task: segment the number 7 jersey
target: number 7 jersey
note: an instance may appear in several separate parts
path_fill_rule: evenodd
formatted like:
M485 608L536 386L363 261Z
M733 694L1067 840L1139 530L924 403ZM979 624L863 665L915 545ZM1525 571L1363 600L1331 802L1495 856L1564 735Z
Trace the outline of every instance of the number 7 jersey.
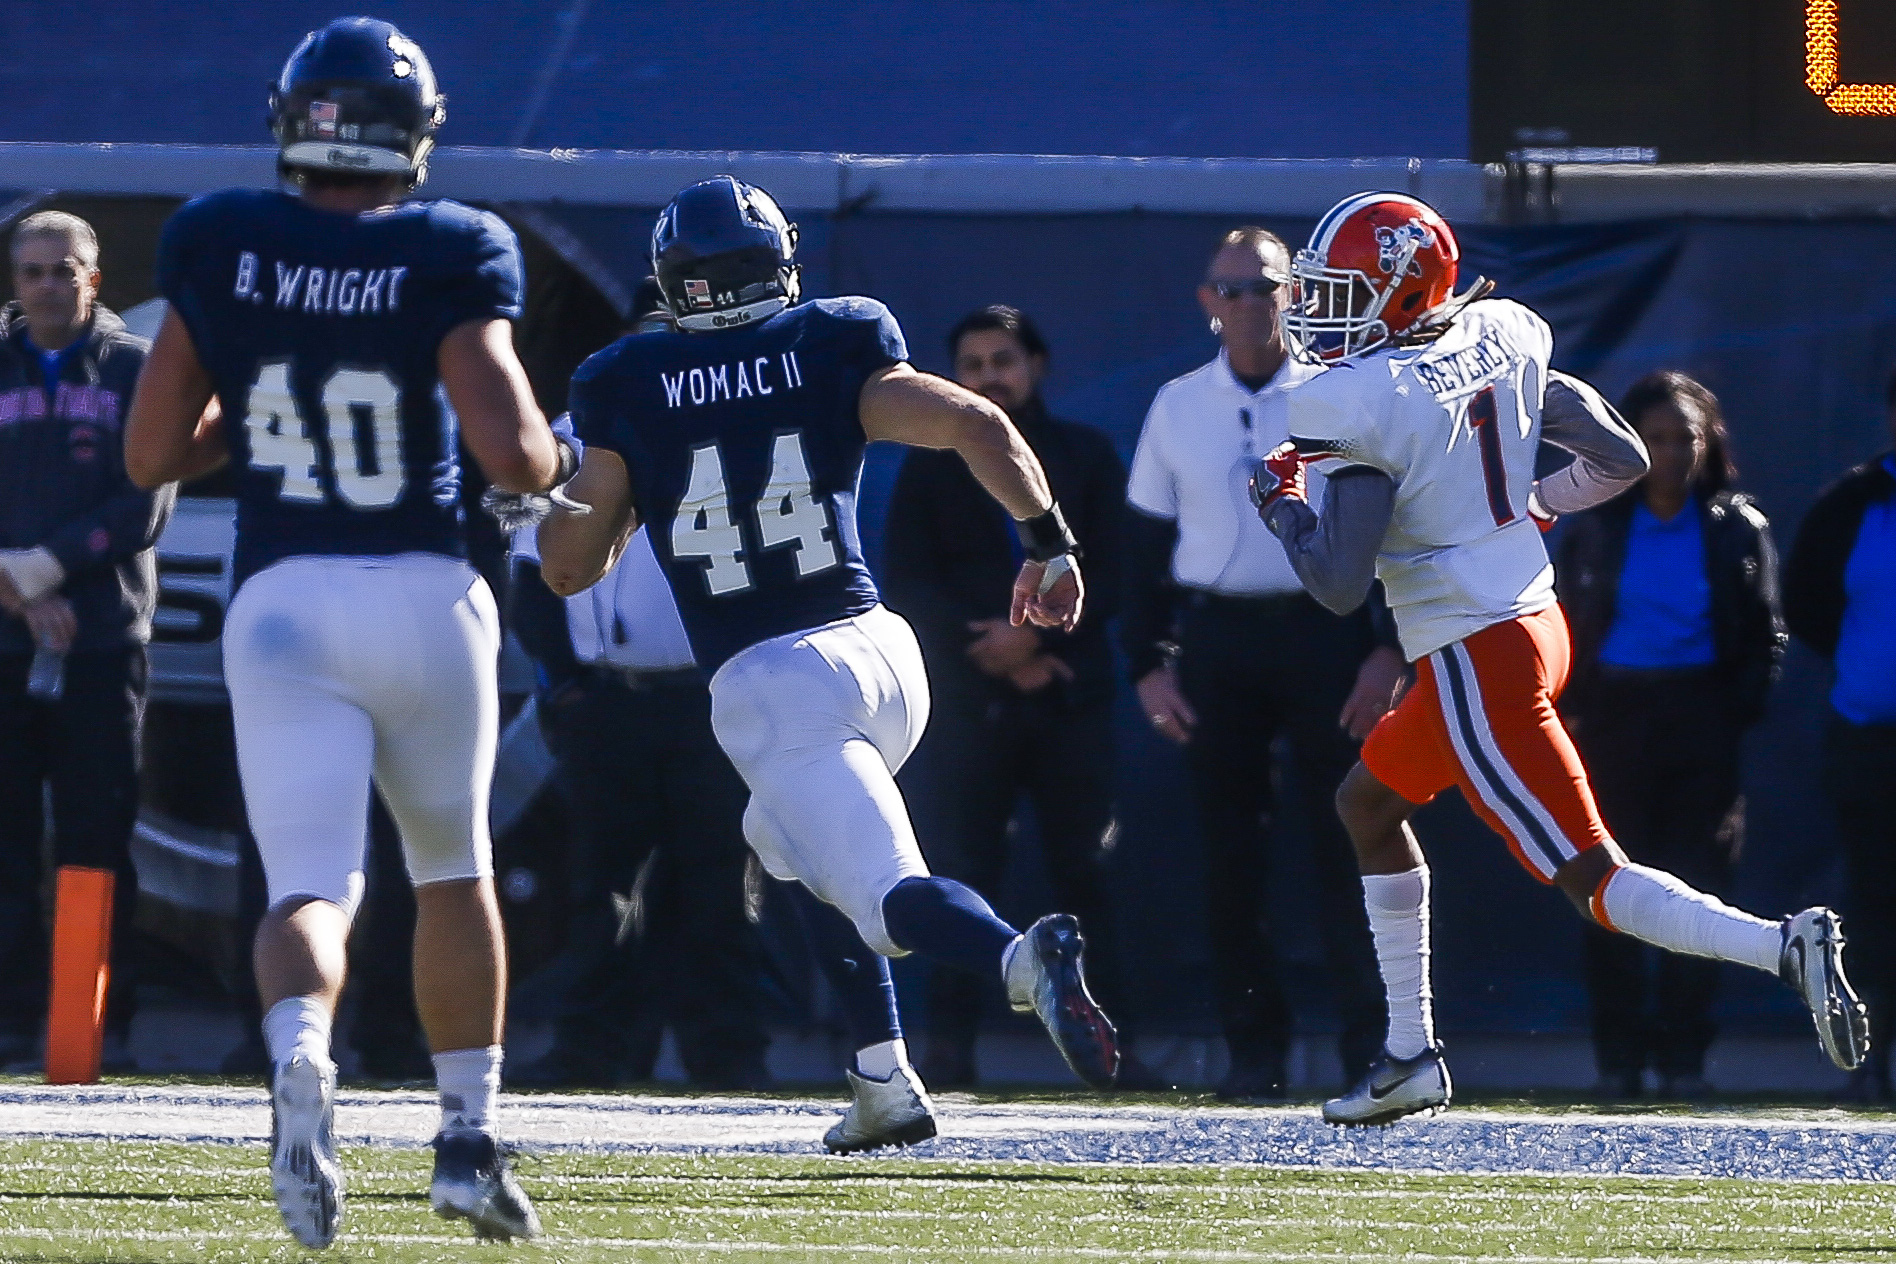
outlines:
M308 554L378 556L415 552L465 556L457 427L439 378L438 351L447 332L467 321L520 316L522 267L516 238L498 217L449 201L412 201L356 215L322 210L280 191L228 190L187 203L166 224L157 261L161 291L183 321L222 406L237 497L236 583L284 557Z
M855 505L866 439L859 416L859 392L872 373L908 358L901 330L884 305L866 298L829 298L793 306L759 324L708 332L656 331L627 337L589 359L574 376L569 401L576 433L587 445L609 449L624 460L637 516L646 524L699 663L708 673L748 645L864 614L880 601L861 552Z
M1299 451L1334 477L1354 465L1386 473L1396 484L1392 515L1376 563L1407 659L1413 661L1491 625L1534 613L1555 603L1553 572L1538 527L1526 510L1533 483L1553 334L1537 314L1509 300L1486 300L1471 304L1442 337L1423 346L1387 349L1337 365L1294 389L1289 400L1289 432Z

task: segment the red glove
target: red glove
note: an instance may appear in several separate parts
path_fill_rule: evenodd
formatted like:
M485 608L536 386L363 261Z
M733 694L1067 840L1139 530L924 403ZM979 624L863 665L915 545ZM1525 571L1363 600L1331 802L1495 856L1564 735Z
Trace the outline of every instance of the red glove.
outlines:
M1256 463L1249 484L1250 496L1261 518L1267 515L1271 507L1281 498L1287 497L1308 503L1303 459L1293 443L1287 441L1277 447Z

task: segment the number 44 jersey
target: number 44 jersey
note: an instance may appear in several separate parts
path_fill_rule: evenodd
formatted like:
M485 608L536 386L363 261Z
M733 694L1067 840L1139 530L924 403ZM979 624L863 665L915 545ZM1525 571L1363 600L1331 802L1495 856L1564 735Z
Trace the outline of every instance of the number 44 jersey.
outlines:
M1553 572L1537 525L1526 510L1540 439L1543 397L1552 350L1552 333L1538 315L1511 300L1488 300L1472 303L1439 339L1421 346L1385 349L1338 365L1298 386L1289 397L1289 432L1300 451L1333 479L1354 465L1387 473L1396 484L1392 517L1376 565L1408 659L1413 661L1490 625L1536 612L1555 603Z
M437 353L447 332L468 320L519 317L523 272L516 238L497 217L450 201L414 201L359 214L325 211L283 192L231 190L192 201L172 216L161 240L158 269L161 291L184 322L221 403L237 489L236 582L285 557L308 554L382 556L415 551L464 556L457 430L440 381Z
M864 614L880 600L862 555L854 507L866 440L859 416L859 392L872 373L908 358L902 332L884 305L866 298L831 298L793 306L758 324L707 332L657 331L627 337L588 360L574 377L569 400L576 432L586 444L616 452L625 463L635 507L668 578L699 664L710 672L748 645Z

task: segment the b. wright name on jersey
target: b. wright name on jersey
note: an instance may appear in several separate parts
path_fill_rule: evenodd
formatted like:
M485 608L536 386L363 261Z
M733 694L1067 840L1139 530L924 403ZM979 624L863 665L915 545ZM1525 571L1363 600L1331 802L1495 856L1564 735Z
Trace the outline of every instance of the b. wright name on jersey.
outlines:
M1418 357L1410 367L1437 397L1447 397L1471 391L1489 383L1509 368L1512 358L1501 330L1490 330L1470 346L1438 358Z
M305 313L352 316L399 312L401 285L409 270L406 266L370 269L330 268L274 261L274 289L266 294L260 280L266 275L256 254L246 250L239 255L233 290L234 297L257 304L272 302L279 310L298 310Z
M668 407L675 408L770 395L779 389L794 390L804 385L795 351L785 351L774 357L766 356L680 371L675 374L660 372ZM776 385L770 380L775 373Z

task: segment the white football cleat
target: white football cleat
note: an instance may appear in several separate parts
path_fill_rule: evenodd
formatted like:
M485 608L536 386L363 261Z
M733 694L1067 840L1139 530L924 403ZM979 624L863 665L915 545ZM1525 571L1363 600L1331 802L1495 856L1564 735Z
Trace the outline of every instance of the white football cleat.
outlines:
M1405 1116L1422 1112L1434 1113L1447 1107L1452 1097L1452 1083L1439 1045L1408 1059L1393 1058L1385 1049L1361 1082L1341 1096L1325 1101L1322 1108L1323 1119L1333 1124L1349 1126L1385 1125Z
M273 1122L270 1170L276 1202L290 1234L306 1248L327 1247L336 1237L342 1217L343 1179L334 1144L332 1125L337 1070L331 1061L316 1062L300 1054L276 1068L272 1091Z
M435 1213L446 1219L466 1218L481 1240L505 1242L515 1238L538 1238L543 1230L536 1212L491 1134L475 1128L441 1132L434 1138L435 1162L429 1197Z
M1787 917L1782 925L1783 942L1779 970L1781 979L1801 995L1810 1012L1822 1047L1834 1064L1847 1071L1859 1066L1869 1048L1868 1013L1845 977L1841 958L1844 939L1837 914L1820 905Z
M936 1137L937 1124L927 1090L913 1067L901 1066L887 1080L878 1080L860 1075L852 1069L846 1072L854 1100L843 1118L826 1132L823 1142L830 1152L840 1154L870 1150L892 1145L907 1146Z

